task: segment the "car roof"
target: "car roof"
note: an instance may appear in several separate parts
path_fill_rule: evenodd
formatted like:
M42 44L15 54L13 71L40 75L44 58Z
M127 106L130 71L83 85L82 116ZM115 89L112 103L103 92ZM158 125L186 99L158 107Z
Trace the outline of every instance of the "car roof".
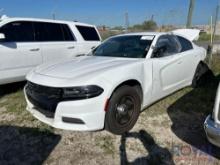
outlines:
M0 19L2 21L29 21L44 22L57 23L61 23L72 24L84 26L93 26L93 27L95 26L90 24L84 23L83 23L75 21L58 20L48 19L34 18L30 18L14 17L5 17L7 18Z
M144 36L142 35L151 36L158 37L162 35L167 35L172 34L183 37L188 40L192 42L193 41L187 38L189 37L187 37L183 34L179 33L175 33L175 30L174 32L172 31L168 32L137 32L133 33L135 32L130 33L120 34L109 38L111 38L123 36L132 36L137 35Z
M169 34L165 32L131 32L133 33L129 33L116 35L116 37L119 36L126 36L139 35L143 35L156 36L164 34Z

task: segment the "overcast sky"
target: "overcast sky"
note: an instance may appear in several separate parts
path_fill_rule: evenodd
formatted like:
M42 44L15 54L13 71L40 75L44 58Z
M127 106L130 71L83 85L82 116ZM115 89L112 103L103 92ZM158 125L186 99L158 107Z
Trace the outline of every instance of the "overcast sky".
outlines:
M124 26L125 22L125 12L128 12L130 25L140 23L147 19L150 19L153 14L155 20L160 24L176 24L180 25L186 23L187 11L188 13L189 0L71 0L5 0L0 0L0 15L5 14L9 16L18 17L27 17L48 18L52 18L52 13L56 13L57 20L58 19L75 20L83 22L90 23L98 25L119 26ZM219 0L196 0L196 5L194 14L193 19L193 24L208 24L210 20L211 15L214 16L216 7Z

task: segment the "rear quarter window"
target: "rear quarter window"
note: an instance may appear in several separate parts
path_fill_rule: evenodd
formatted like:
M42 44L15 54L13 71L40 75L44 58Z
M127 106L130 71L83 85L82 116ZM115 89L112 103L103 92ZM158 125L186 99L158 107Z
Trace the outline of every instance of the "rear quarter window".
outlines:
M60 25L62 26L63 36L64 34L64 40L67 41L75 41L75 37L72 32L68 26L69 25L64 24Z
M181 52L183 52L193 49L192 43L188 40L183 37L179 36L177 36L178 39L180 43L181 47Z
M85 41L100 41L100 38L95 28L93 27L84 26L76 25L76 27L82 36Z

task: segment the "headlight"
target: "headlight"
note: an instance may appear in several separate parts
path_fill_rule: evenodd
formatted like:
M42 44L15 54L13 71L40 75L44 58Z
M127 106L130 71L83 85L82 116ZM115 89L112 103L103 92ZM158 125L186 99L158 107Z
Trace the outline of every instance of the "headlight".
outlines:
M71 99L75 100L91 98L98 96L103 93L104 90L101 87L93 85L89 85L89 86L76 87L70 88L64 88L63 91L63 97L64 101L66 99Z

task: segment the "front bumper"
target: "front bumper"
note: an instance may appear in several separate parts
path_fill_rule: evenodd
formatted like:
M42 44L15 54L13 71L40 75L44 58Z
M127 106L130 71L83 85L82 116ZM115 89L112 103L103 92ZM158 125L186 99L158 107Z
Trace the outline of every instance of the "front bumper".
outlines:
M206 134L207 137L209 142L219 147L220 147L220 127L215 124L217 123L213 122L215 121L211 119L211 116L208 116L205 121L204 126L204 127Z
M24 88L25 98L27 103L27 107L26 109L35 117L39 120L55 128L64 129L64 130L85 131L91 131L100 130L104 128L105 111L104 112L105 102L105 98L101 95L97 97L89 99L74 101L66 101L58 103L55 113L53 118L46 117L46 115L42 113L31 103L26 94L25 90ZM63 118L76 119L84 122L83 123L72 123L64 121Z

